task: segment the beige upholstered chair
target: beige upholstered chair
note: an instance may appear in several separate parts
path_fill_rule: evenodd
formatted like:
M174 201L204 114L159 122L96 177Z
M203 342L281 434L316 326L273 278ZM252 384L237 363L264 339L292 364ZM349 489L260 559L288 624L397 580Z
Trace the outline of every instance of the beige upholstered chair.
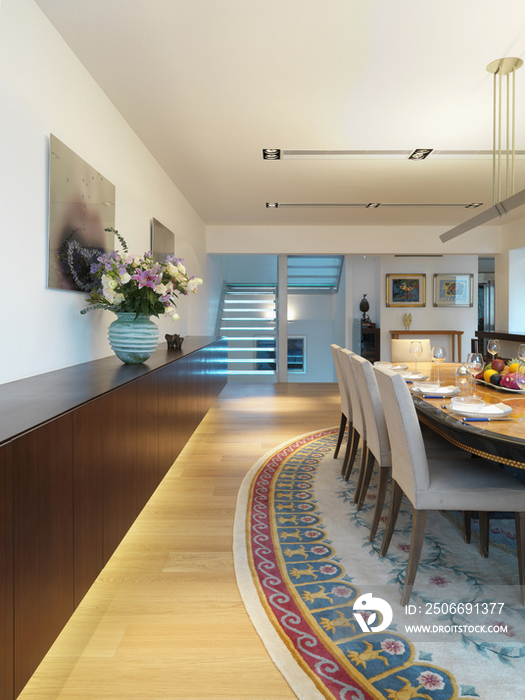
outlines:
M431 362L431 345L429 339L392 339L391 342L391 362L396 363L414 362L415 358L410 353L410 343L416 340L422 343L423 354L416 359L422 362Z
M387 551L395 527L403 492L413 505L411 545L401 604L405 606L409 602L421 554L428 510L493 511L510 511L515 513L520 591L521 602L524 603L525 566L525 515L525 485L489 461L484 459L468 460L427 460L422 436L414 404L405 380L395 372L375 366L375 372L383 405L392 454L392 494L388 519L381 554Z
M341 404L341 416L340 427L336 447L333 458L337 458L344 435L347 423L348 423L348 438L349 442L353 431L351 406L346 383L341 367L338 351L342 349L336 344L331 344L331 349L339 388Z
M351 444L350 450L347 450L342 472L346 481L350 477L355 459L360 438L362 441L361 472L370 457L366 441L366 429L359 395L353 369L350 358L355 354L346 348L338 350L341 366L349 394L351 406L353 423L353 430L352 439L348 439ZM357 502L358 491L356 491L354 501Z
M390 473L391 461L391 448L384 414L384 410L375 375L371 363L360 356L352 355L351 360L359 392L366 429L367 447L379 465L379 482L375 508L370 531L369 542L374 540L382 513ZM470 459L470 453L457 448L431 430L426 430L424 434L424 446L428 458ZM373 459L368 462L367 471L361 470L359 483L358 510L361 509L368 489L374 464Z

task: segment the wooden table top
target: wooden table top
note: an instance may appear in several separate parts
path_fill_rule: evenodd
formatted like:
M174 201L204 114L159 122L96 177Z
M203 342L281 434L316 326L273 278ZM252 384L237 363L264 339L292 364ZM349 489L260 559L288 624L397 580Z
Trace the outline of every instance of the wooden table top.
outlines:
M491 458L501 463L525 469L525 421L501 421L464 423L458 417L447 410L446 406L450 403L450 399L424 399L414 396L416 408L421 419L452 442L480 456ZM504 403L513 409L511 418L525 418L525 394L517 394L495 388L476 382L476 394L490 404ZM443 363L440 368L440 379L443 386L456 384L456 370L460 365L456 363ZM428 362L418 362L418 370L432 379L436 379L436 366ZM414 369L414 363L407 363L410 369Z

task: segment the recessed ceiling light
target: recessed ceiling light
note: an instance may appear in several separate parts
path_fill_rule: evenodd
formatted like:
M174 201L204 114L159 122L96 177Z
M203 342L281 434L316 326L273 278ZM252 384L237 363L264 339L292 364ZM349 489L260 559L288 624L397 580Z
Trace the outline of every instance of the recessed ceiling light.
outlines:
M279 204L275 202L267 202L266 204L266 208L278 208L279 206Z
M279 160L281 156L281 152L280 149L263 149L262 151L263 155L263 159L268 160Z
M432 153L433 149L415 149L411 154L408 159L415 160L422 160Z
M366 208L377 208L381 206L381 204L379 203L368 203L366 206Z

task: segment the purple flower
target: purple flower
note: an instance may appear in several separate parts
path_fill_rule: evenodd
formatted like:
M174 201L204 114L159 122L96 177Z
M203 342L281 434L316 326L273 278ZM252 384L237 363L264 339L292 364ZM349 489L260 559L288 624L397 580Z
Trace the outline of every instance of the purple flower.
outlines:
M130 278L137 281L139 289L145 286L155 289L156 285L161 280L157 280L157 276L153 272L153 270L139 270Z

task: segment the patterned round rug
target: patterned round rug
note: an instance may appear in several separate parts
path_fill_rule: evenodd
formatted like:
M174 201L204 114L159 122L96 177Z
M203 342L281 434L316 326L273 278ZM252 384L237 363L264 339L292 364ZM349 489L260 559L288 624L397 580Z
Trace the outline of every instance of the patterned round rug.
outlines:
M489 559L482 559L476 543L464 544L461 530L439 512L429 513L423 551L410 604L403 609L399 604L410 544L411 506L405 498L387 557L379 557L387 506L375 542L368 542L375 499L374 479L361 512L352 503L360 459L348 484L341 477L342 458L333 458L338 429L332 428L301 436L265 455L249 472L239 493L234 536L234 558L238 584L248 613L274 662L300 699L335 698L343 700L387 699L391 700L476 698L514 700L525 695L525 610L519 600L517 560L512 551L513 531L505 520L507 540L503 547L491 547ZM495 528L501 537L501 520Z

